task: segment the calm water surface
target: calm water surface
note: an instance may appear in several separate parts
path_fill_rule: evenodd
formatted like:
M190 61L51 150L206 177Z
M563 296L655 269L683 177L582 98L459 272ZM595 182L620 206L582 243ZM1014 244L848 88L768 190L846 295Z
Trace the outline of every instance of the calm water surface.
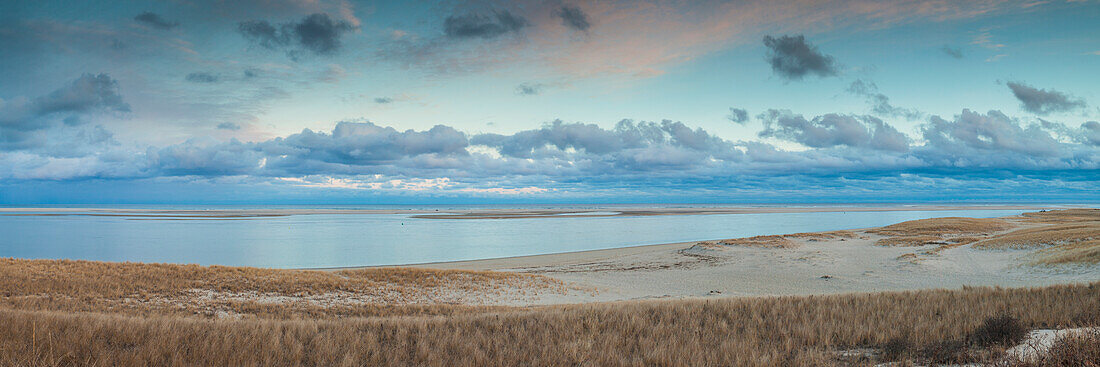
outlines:
M638 245L743 237L747 236L875 227L908 220L946 216L995 217L1021 214L1024 210L976 210L691 215L586 218L572 216L518 219L416 219L407 214L317 214L245 220L134 220L123 217L63 216L0 216L0 257L187 263L289 268L383 265L478 259L611 248Z

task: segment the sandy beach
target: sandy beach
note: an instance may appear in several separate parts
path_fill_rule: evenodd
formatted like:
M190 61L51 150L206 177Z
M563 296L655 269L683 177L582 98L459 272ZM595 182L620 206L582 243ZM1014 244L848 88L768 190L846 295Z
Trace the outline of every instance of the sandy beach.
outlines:
M1031 217L1015 216L997 219L997 226L944 232L941 239L924 239L927 243L882 245L889 242L909 238L904 233L886 234L877 228L780 236L765 236L758 241L745 242L738 239L664 244L566 253L481 260L404 265L414 268L511 272L542 275L564 282L570 290L565 294L544 294L524 299L510 298L501 304L522 305L601 302L658 298L678 298L831 294L988 286L1017 287L1100 281L1100 266L1094 263L1046 264L1035 263L1046 246L1038 243L980 248L981 243L1018 231L1044 229L1058 224L1040 222ZM964 244L950 243L957 236L974 242ZM956 219L934 220L918 221L935 225Z

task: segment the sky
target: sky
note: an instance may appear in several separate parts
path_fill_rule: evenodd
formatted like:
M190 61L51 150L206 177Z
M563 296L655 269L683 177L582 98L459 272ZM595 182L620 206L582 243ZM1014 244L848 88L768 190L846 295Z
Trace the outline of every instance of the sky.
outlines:
M1100 201L1100 1L658 1L542 1L372 2L315 0L7 1L0 1L0 204L173 203L371 204L494 203L768 203Z

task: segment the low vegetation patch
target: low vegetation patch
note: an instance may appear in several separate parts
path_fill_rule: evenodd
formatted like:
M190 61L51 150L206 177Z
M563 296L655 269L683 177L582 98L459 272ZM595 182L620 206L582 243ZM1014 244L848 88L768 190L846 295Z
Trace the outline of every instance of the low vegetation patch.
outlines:
M1038 251L1038 259L1033 263L1043 265L1087 264L1100 264L1100 240L1086 241L1063 245Z
M142 315L152 314L284 318L297 318L321 316L369 316L399 314L447 314L493 304L493 300L527 294L565 292L564 285L559 281L543 276L511 273L401 268L378 268L332 271L285 270L238 267L52 260L0 259L0 306L17 309L124 313ZM448 307L455 304L467 305L460 307Z
M702 245L711 247L715 247L723 245L730 246L737 246L767 248L796 248L800 246L796 240L812 242L838 239L843 240L859 238L859 235L850 231L831 231L827 232L801 233L782 235L766 235L742 238L703 242Z
M988 249L999 249L1003 248L1018 249L1038 248L1070 244L1093 240L1100 240L1100 222L1085 222L1087 223L1059 224L1034 228L1022 229L999 235L980 241L974 245L975 248Z
M1036 212L1024 213L1022 216L1033 222L1044 223L1078 223L1092 221L1100 221L1100 209L1083 209L1047 210Z
M1015 226L1001 219L987 218L944 217L909 221L899 223L870 230L866 232L887 236L930 236L959 235L985 235L1010 229Z
M766 236L758 236L743 238L721 240L717 242L722 245L767 248L794 248L799 247L797 243L781 235L768 235Z

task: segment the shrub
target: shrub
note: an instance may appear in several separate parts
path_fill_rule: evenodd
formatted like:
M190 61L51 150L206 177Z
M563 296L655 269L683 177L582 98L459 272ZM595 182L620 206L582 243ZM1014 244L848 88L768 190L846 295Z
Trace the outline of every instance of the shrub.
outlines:
M934 343L925 347L920 350L920 356L928 362L932 364L957 364L969 362L969 351L965 342L954 340L947 340Z
M1029 331L1019 320L1014 317L1006 315L1001 315L988 318L975 330L969 335L969 340L976 345L983 348L994 346L1010 347L1020 343L1025 340Z
M889 340L882 347L882 351L881 358L885 361L898 361L905 358L912 348L912 344L907 337L896 337Z

